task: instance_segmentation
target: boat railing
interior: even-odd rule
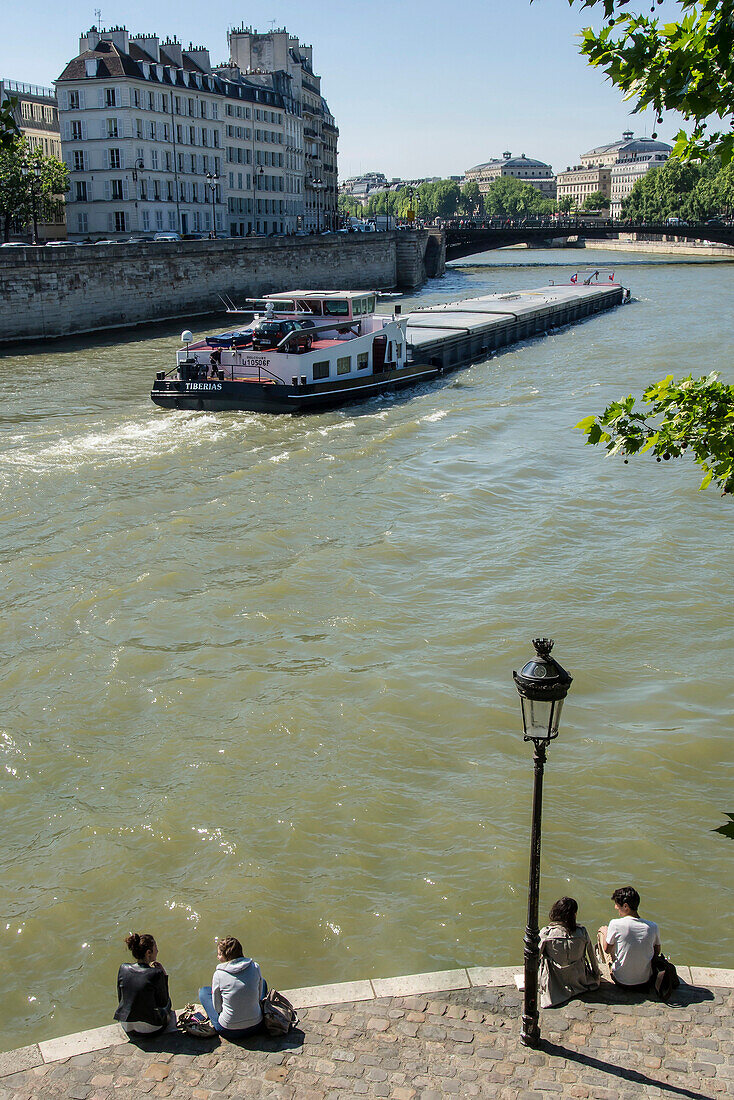
[[[274,381],[282,385],[285,385],[283,378],[267,368],[259,364],[248,367],[241,365],[237,365],[238,369],[235,376],[235,368],[236,364],[233,362],[229,364],[230,376],[230,380],[234,381],[238,379],[250,379],[254,380],[256,376],[259,382],[264,381]],[[220,378],[226,378],[226,365],[220,365],[218,369]],[[263,380],[263,375],[268,376]]]

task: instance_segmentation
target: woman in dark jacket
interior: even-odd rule
[[[117,987],[119,1003],[114,1017],[127,1033],[135,1035],[153,1035],[165,1031],[173,1016],[168,987],[168,976],[162,965],[157,960],[158,949],[154,937],[149,934],[132,933],[124,940],[135,961],[121,964],[118,972]]]

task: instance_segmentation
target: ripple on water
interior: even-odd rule
[[[679,364],[683,374],[701,362],[730,371],[722,349],[732,341],[731,267],[655,265],[623,270],[638,299],[634,305],[504,353],[409,393],[307,418],[160,412],[147,403],[152,362],[168,363],[177,334],[19,356],[32,390],[6,389],[3,479],[5,614],[0,617],[5,706],[0,734],[0,805],[4,812],[2,955],[5,959],[6,1047],[99,1023],[110,1016],[123,936],[133,927],[157,934],[176,1000],[188,1000],[213,966],[214,936],[237,933],[276,985],[290,986],[475,963],[513,963],[520,957],[527,870],[527,825],[532,776],[511,678],[536,632],[553,634],[574,681],[561,736],[550,751],[545,797],[542,911],[561,893],[577,896],[586,923],[607,919],[610,888],[633,879],[676,959],[725,966],[733,946],[728,927],[710,920],[710,895],[724,913],[733,896],[715,829],[729,806],[732,510],[713,494],[697,494],[698,477],[689,464],[623,466],[586,449],[571,427],[591,411]],[[405,306],[530,285],[562,274],[474,265],[431,283]],[[0,386],[19,372],[12,357],[0,365]],[[276,926],[261,919],[268,910],[287,914]],[[524,257],[548,267],[546,254]],[[550,257],[578,266],[579,256]]]

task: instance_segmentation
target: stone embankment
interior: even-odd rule
[[[259,1035],[239,1043],[193,1039],[174,1031],[153,1039],[129,1041],[117,1024],[32,1045],[0,1055],[0,1100],[137,1100],[145,1096],[187,1100],[351,1100],[358,1097],[416,1100],[484,1096],[508,1100],[556,1100],[567,1097],[594,1100],[638,1100],[642,1097],[673,1097],[703,1100],[734,1096],[734,971],[680,967],[681,986],[666,1004],[606,983],[597,992],[541,1014],[542,1045],[531,1051],[519,1043],[521,997],[513,981],[514,968],[474,968],[289,991],[288,995],[302,1014],[299,1028],[279,1040]]]
[[[227,240],[0,249],[0,343],[55,337],[167,319],[223,312],[222,297],[236,301],[270,292],[301,288],[334,289],[411,289],[444,272],[445,244],[439,231],[413,230],[374,234],[340,234],[298,238],[244,238]]]
[[[635,234],[627,236],[620,234],[618,240],[585,240],[585,247],[594,250],[631,252],[639,253],[672,255],[686,257],[719,258],[734,259],[734,247],[705,241],[697,242],[672,236],[664,239],[646,240]]]

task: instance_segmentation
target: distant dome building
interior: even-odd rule
[[[670,145],[652,138],[635,138],[632,131],[625,131],[620,140],[594,148],[580,156],[580,164],[559,173],[557,179],[557,194],[559,199],[569,195],[577,206],[581,206],[588,195],[599,191],[609,200],[611,217],[619,217],[622,200],[627,197],[637,179],[655,164],[664,162],[673,150]]]
[[[525,154],[515,157],[507,150],[501,159],[495,159],[475,166],[467,170],[464,175],[463,184],[476,181],[482,195],[486,195],[493,183],[500,177],[511,177],[534,186],[546,198],[554,199],[556,192],[555,178],[551,166],[542,161],[526,157]]]

